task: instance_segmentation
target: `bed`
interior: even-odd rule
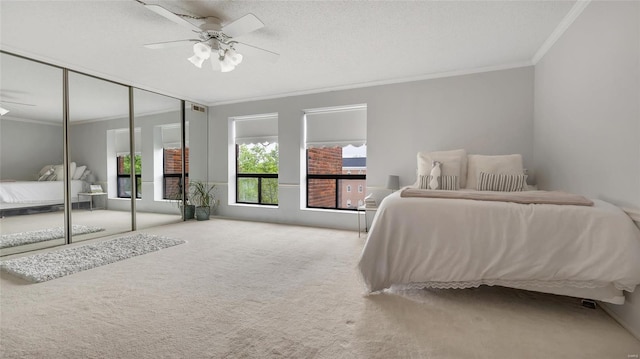
[[[496,193],[501,200],[469,199],[481,192],[475,189],[435,191],[429,189],[405,188],[386,197],[380,204],[373,221],[358,266],[368,292],[378,292],[391,287],[446,288],[468,288],[483,285],[495,285],[591,299],[617,304],[624,304],[623,290],[632,292],[640,282],[640,231],[626,213],[612,204],[598,200],[587,200],[587,204],[525,204],[508,200],[509,193]],[[533,197],[546,196],[546,191],[535,191]],[[480,193],[489,197],[492,191]],[[427,193],[437,193],[434,199]],[[522,191],[511,196],[522,196]]]
[[[38,173],[34,175],[35,180],[4,180],[0,181],[0,212],[2,215],[27,214],[59,209],[64,203],[64,184],[63,180],[65,175],[63,164],[46,164]],[[89,180],[91,172],[86,165],[79,166],[74,162],[70,162],[69,167],[69,173],[71,178],[70,185],[70,197],[72,203],[79,202],[78,193],[89,191]]]
[[[56,205],[64,203],[64,187],[62,181],[13,181],[9,182],[0,182],[0,209],[4,210]],[[82,180],[71,180],[70,186],[72,202],[76,202],[78,193],[88,190],[88,183]]]

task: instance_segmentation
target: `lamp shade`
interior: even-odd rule
[[[239,65],[242,61],[243,60],[243,56],[235,51],[233,48],[229,48],[226,52],[226,56],[225,57],[229,59],[231,63],[235,66]]]
[[[196,55],[191,56],[193,57],[188,58],[189,61],[196,66],[196,67],[201,68],[205,58],[200,57]]]
[[[392,190],[398,190],[399,188],[399,176],[395,175],[389,175],[387,181],[387,183],[386,188]]]
[[[231,62],[227,56],[225,56],[220,62],[221,72],[229,72],[234,70],[235,69],[235,65]]]
[[[204,43],[197,43],[193,45],[194,54],[197,56],[204,59],[205,60],[209,58],[212,50],[210,46]]]

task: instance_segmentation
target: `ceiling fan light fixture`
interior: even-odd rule
[[[234,70],[235,69],[235,65],[231,63],[231,62],[226,56],[223,60],[219,61],[221,70],[221,72],[230,72]]]
[[[226,51],[226,55],[225,57],[229,59],[234,66],[235,66],[239,65],[242,61],[244,56],[238,53],[237,53],[233,47],[232,47],[227,50]]]
[[[212,50],[210,46],[205,43],[199,42],[201,43],[198,43],[194,44],[193,48],[194,52],[195,55],[204,59],[205,60],[209,58],[211,54]]]
[[[191,57],[187,59],[194,65],[199,68],[201,68],[203,63],[205,60],[205,58],[200,57],[196,55],[194,55]]]

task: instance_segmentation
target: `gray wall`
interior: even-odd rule
[[[37,174],[44,165],[51,164],[63,164],[63,134],[62,125],[51,125],[3,118],[0,122],[0,179],[27,180],[37,180]]]
[[[640,2],[592,2],[535,67],[534,165],[536,169],[539,186],[544,189],[562,189],[605,200],[624,207],[640,208]],[[640,296],[637,289],[624,306],[607,306],[622,322],[640,338]]]
[[[533,67],[523,68],[412,82],[259,101],[213,106],[209,108],[210,130],[210,179],[220,184],[222,204],[218,211],[220,215],[238,218],[354,229],[358,226],[355,214],[331,211],[301,210],[300,186],[301,180],[301,164],[305,160],[301,151],[302,117],[304,109],[367,103],[367,184],[369,188],[384,187],[389,174],[399,175],[403,186],[415,182],[416,152],[424,151],[466,148],[469,153],[496,154],[522,153],[526,167],[531,167],[533,159]],[[273,113],[279,113],[280,183],[279,208],[233,205],[227,205],[227,182],[229,178],[229,153],[234,149],[229,144],[229,117]]]
[[[106,191],[107,187],[107,130],[128,128],[128,118],[75,124],[70,127],[70,159],[80,165],[86,165],[97,177],[97,181]],[[179,111],[136,117],[135,127],[141,129],[142,170],[142,183],[143,195],[141,199],[136,202],[136,209],[142,211],[178,214],[178,207],[176,203],[160,200],[155,200],[153,195],[156,188],[154,184],[154,128],[159,125],[168,124],[175,124],[180,122],[180,115]],[[207,150],[207,129],[206,114],[195,112],[188,110],[186,114],[186,119],[189,123],[189,131],[188,137],[190,148],[190,178],[194,180],[206,180],[207,168],[206,156]],[[108,209],[125,211],[130,210],[130,201],[126,199],[119,199],[114,191],[109,191]]]

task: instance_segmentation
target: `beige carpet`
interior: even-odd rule
[[[144,232],[187,240],[185,244],[38,284],[31,284],[2,273],[0,280],[0,357],[5,358],[575,358],[627,358],[640,352],[640,343],[601,310],[591,310],[580,307],[576,299],[501,288],[486,287],[472,290],[431,290],[364,297],[355,268],[363,241],[353,232],[214,219],[207,222],[189,222],[154,228]]]

